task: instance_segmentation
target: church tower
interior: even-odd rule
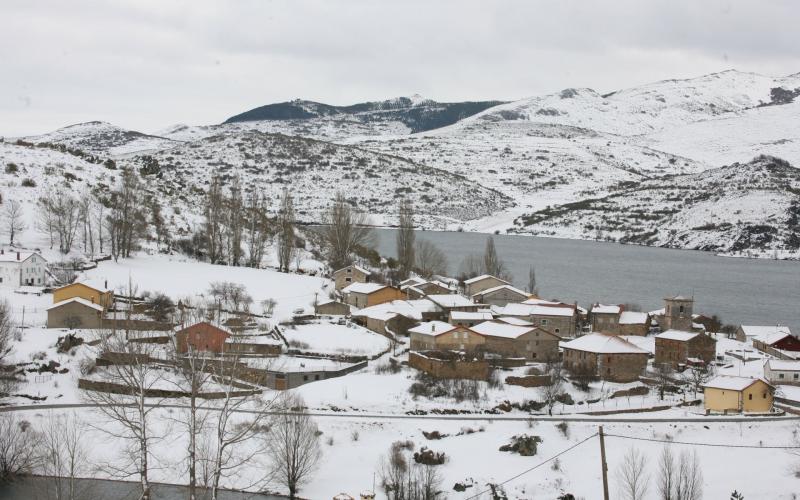
[[[673,297],[665,297],[665,308],[662,327],[662,331],[671,329],[683,331],[692,331],[693,301],[692,297],[678,295]]]

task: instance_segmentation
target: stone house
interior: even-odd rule
[[[227,354],[235,354],[255,356],[278,356],[282,353],[283,344],[269,335],[231,335],[225,339],[223,347],[223,352]]]
[[[649,314],[644,312],[623,311],[619,316],[618,325],[618,331],[620,335],[633,336],[645,336],[649,333],[651,324],[651,318]]]
[[[8,286],[12,287],[27,286],[44,286],[46,282],[46,272],[47,262],[42,256],[35,252],[7,251],[0,249],[0,286]]]
[[[536,327],[510,325],[502,322],[487,321],[476,325],[469,329],[484,336],[486,340],[484,348],[485,352],[500,355],[504,357],[524,358],[528,360],[545,361],[556,360],[559,356],[559,347],[560,337],[546,330]]]
[[[446,320],[452,311],[473,312],[477,312],[481,305],[473,303],[472,301],[461,295],[455,294],[441,294],[437,295],[427,295],[425,299],[435,304],[441,314],[436,318],[442,321]]]
[[[490,321],[494,318],[491,312],[481,311],[474,312],[458,311],[451,311],[449,315],[449,323],[457,326],[468,327],[468,328],[485,321]]]
[[[736,329],[735,338],[740,342],[745,342],[752,341],[757,337],[761,337],[773,334],[785,334],[792,335],[791,331],[788,326],[772,325],[759,326],[751,325],[741,325]]]
[[[670,364],[673,368],[680,364],[685,364],[690,361],[701,361],[706,364],[712,362],[716,356],[716,340],[704,333],[669,330],[655,336],[655,364]]]
[[[328,300],[323,302],[318,302],[315,306],[315,315],[340,316],[345,316],[350,314],[350,306],[342,302],[332,300]]]
[[[633,344],[615,335],[594,333],[561,344],[563,349],[563,367],[574,376],[590,376],[616,382],[631,382],[637,380],[646,367],[649,353]]]
[[[226,341],[232,336],[231,332],[213,325],[207,322],[200,322],[176,331],[175,335],[176,341],[176,348],[179,353],[187,353],[190,347],[197,351],[219,354],[224,353]]]
[[[764,365],[764,376],[768,382],[774,385],[778,384],[785,385],[800,385],[800,360],[786,360],[768,359]]]
[[[472,297],[482,291],[503,285],[510,285],[510,283],[502,279],[486,274],[485,274],[464,281],[464,292],[467,297]]]
[[[73,297],[66,300],[54,304],[47,308],[47,328],[58,328],[99,329],[103,327],[103,315],[104,311],[103,307],[80,297]]]
[[[694,331],[693,310],[693,298],[680,295],[675,296],[664,298],[665,307],[662,314],[656,317],[662,331],[672,330],[687,331]]]
[[[410,351],[443,350],[452,350],[469,352],[476,351],[482,351],[486,342],[485,337],[467,328],[456,326],[440,321],[433,321],[423,323],[408,330],[410,337]]]
[[[594,304],[590,310],[591,324],[593,332],[612,334],[620,334],[619,323],[620,317],[624,307],[620,305],[612,305]]]
[[[90,302],[101,306],[106,311],[113,305],[114,297],[113,291],[108,288],[105,282],[102,285],[84,281],[69,284],[58,288],[53,291],[53,302],[56,303],[73,298],[78,297]]]
[[[496,314],[501,317],[512,317],[521,319],[530,322],[533,326],[537,326],[557,335],[562,338],[573,338],[576,334],[577,320],[578,316],[574,306],[566,304],[552,305],[510,303],[503,307],[495,309]]]
[[[354,283],[368,283],[370,280],[371,271],[356,265],[351,265],[337,270],[333,272],[333,278],[336,290],[340,290]]]
[[[439,281],[431,281],[429,282],[424,282],[419,284],[409,285],[401,288],[406,294],[409,299],[418,299],[423,298],[428,295],[440,295],[454,293],[446,284]]]
[[[529,298],[529,295],[524,291],[510,285],[500,285],[495,287],[483,290],[472,296],[472,300],[477,303],[500,306],[504,306],[510,303],[521,302]]]
[[[704,395],[705,409],[707,413],[766,413],[771,412],[773,405],[774,387],[763,379],[732,376],[716,376],[715,378],[704,384]]]
[[[376,305],[395,300],[404,298],[404,294],[398,289],[391,286],[375,283],[354,283],[342,289],[345,299],[345,303],[360,308]]]

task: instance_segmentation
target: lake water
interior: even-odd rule
[[[718,314],[725,323],[768,325],[779,324],[791,326],[793,333],[800,334],[800,262],[718,257],[706,252],[634,246],[600,242],[511,235],[494,235],[496,249],[514,278],[514,284],[522,289],[526,286],[529,266],[535,266],[539,291],[543,298],[556,298],[566,302],[576,301],[585,307],[594,302],[609,303],[637,303],[646,311],[662,308],[664,296],[682,294],[695,296],[695,313]],[[473,253],[482,255],[488,235],[474,233],[419,231],[416,238],[430,240],[447,254],[451,275],[455,275],[464,257]],[[396,229],[378,229],[378,250],[384,256],[396,256]]]
[[[140,485],[136,483],[118,481],[87,479],[78,480],[76,491],[79,498],[89,500],[137,500],[141,492]],[[7,500],[46,500],[54,498],[53,479],[44,477],[26,477],[9,484],[0,484],[0,498]],[[185,500],[188,490],[183,486],[160,484],[152,484],[152,500]],[[284,498],[270,495],[263,495],[251,493],[242,493],[223,491],[218,498],[225,500],[278,500]],[[206,496],[198,492],[198,499],[210,498],[210,494]]]

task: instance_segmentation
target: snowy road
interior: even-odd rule
[[[441,420],[464,421],[515,421],[526,422],[531,420],[540,421],[574,422],[643,423],[693,422],[700,423],[786,421],[800,420],[800,415],[752,416],[704,416],[696,415],[688,416],[666,415],[659,417],[640,417],[630,413],[630,417],[618,416],[599,416],[568,414],[564,415],[513,415],[479,414],[450,415],[432,414],[421,415],[407,414],[394,414],[310,411],[309,415],[320,418],[336,418],[396,420]],[[92,408],[102,406],[97,404],[77,403],[67,404],[23,405],[0,407],[0,412],[51,410],[79,408]],[[145,406],[178,409],[188,409],[188,405],[174,404],[149,404]],[[255,413],[259,410],[245,410],[236,410],[236,413]],[[218,411],[213,407],[198,407],[203,410]],[[291,414],[295,412],[266,412],[270,414]]]

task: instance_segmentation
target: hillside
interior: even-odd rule
[[[411,97],[403,97],[377,102],[368,102],[345,106],[335,106],[311,101],[301,100],[271,104],[255,108],[227,119],[225,123],[260,121],[306,120],[322,118],[351,118],[363,123],[382,122],[398,122],[403,124],[413,133],[434,129],[449,125],[502,103],[498,101],[441,103],[415,95]]]
[[[198,201],[213,176],[218,174],[225,182],[238,175],[247,192],[254,189],[266,195],[275,209],[283,188],[292,190],[298,221],[316,223],[323,221],[324,213],[337,191],[342,191],[348,199],[370,215],[376,224],[393,223],[399,199],[404,195],[415,199],[421,223],[428,227],[440,227],[486,216],[513,205],[511,198],[469,181],[463,177],[397,157],[378,153],[355,147],[284,135],[247,131],[242,133],[217,135],[150,155],[132,157],[122,163],[140,167],[155,160],[159,166],[157,178],[152,180],[157,189],[190,211],[197,211]]]
[[[174,146],[177,142],[167,138],[145,134],[125,129],[105,122],[94,121],[67,126],[46,134],[36,136],[24,137],[25,141],[38,144],[43,143],[57,144],[96,155],[103,155],[113,157],[142,151],[159,150]]]
[[[694,174],[674,176],[631,183],[612,195],[589,199],[527,214],[515,220],[515,230],[537,234],[588,239],[608,239],[621,242],[732,253],[746,253],[770,255],[786,250],[796,253],[800,248],[800,171],[782,159],[761,155],[746,163],[739,163]]]

